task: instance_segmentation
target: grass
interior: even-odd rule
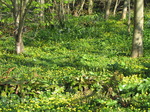
[[[1,94],[0,111],[49,111],[53,112],[69,111],[73,112],[75,111],[79,112],[86,111],[92,112],[93,111],[97,112],[117,111],[123,112],[128,111],[147,111],[149,108],[149,93],[150,59],[149,44],[150,37],[149,35],[150,31],[148,26],[145,26],[144,49],[144,57],[135,59],[130,58],[132,34],[128,34],[126,24],[122,21],[111,19],[106,22],[102,20],[99,16],[96,15],[92,16],[85,16],[78,18],[72,18],[68,20],[63,28],[43,29],[39,29],[36,31],[30,31],[24,34],[25,53],[18,55],[14,54],[14,39],[11,37],[1,37],[0,42],[1,46],[0,51],[0,72],[1,76],[0,85]]]

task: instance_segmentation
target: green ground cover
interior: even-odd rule
[[[11,37],[1,37],[0,40],[0,93],[0,111],[7,112],[30,112],[34,111],[39,112],[88,112],[141,112],[145,112],[150,111],[150,62],[150,27],[147,22],[150,17],[148,14],[146,17],[144,35],[144,57],[135,59],[130,58],[132,38],[132,32],[130,35],[127,31],[126,21],[119,21],[114,18],[112,18],[106,22],[98,15],[91,16],[85,16],[78,18],[72,18],[68,20],[63,28],[56,27],[52,28],[34,29],[24,34],[25,52],[17,56],[14,52],[14,39]]]

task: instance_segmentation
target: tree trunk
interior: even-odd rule
[[[116,0],[116,1],[113,13],[114,17],[116,15],[116,11],[119,3],[119,0]]]
[[[0,22],[2,18],[2,12],[0,7]],[[0,5],[2,5],[1,2]]]
[[[93,13],[93,0],[88,0],[88,13],[89,15]]]
[[[106,0],[106,4],[105,15],[105,19],[106,21],[109,17],[111,4],[112,2],[112,0]]]
[[[21,9],[23,8],[21,3],[18,2],[20,1],[15,0],[12,2],[13,8],[13,13],[15,28],[14,37],[16,41],[16,46],[15,44],[16,48],[16,53],[19,54],[23,52],[24,51],[24,47],[22,37],[23,22],[21,20],[21,16],[24,16],[20,13],[23,13],[20,11],[24,11]],[[22,23],[20,23],[21,21]]]
[[[15,34],[16,44],[16,53],[19,54],[23,52],[24,52],[24,47],[22,35],[22,32],[18,33],[16,36]]]
[[[70,14],[70,4],[68,0],[68,3],[66,5],[66,9],[67,11],[66,10],[67,14]]]
[[[24,50],[23,37],[22,39],[23,29],[25,17],[27,10],[31,4],[32,0],[30,0],[30,3],[29,0],[13,0],[12,2],[11,0],[13,7],[12,9],[13,13],[14,20],[15,26],[15,30],[14,37],[16,41],[16,53],[19,54],[23,52]]]
[[[1,0],[0,1],[1,2],[7,6],[12,11],[13,15],[15,29],[14,33],[14,37],[16,41],[15,45],[16,47],[16,53],[18,54],[22,52],[23,52],[23,44],[22,37],[22,33],[21,29],[24,29],[22,28],[21,27],[23,22],[20,24],[21,19],[22,21],[21,16],[24,16],[22,14],[24,7],[22,7],[22,5],[24,2],[17,0],[11,0],[11,2],[12,6],[11,6],[5,2]]]
[[[85,4],[85,0],[81,0],[79,1],[79,0],[73,3],[74,4],[73,7],[74,5],[73,15],[76,16],[80,16],[82,11],[83,11],[83,8]]]
[[[44,7],[43,6],[45,2],[45,0],[38,0],[38,2],[39,2],[41,6],[40,7],[39,17],[40,19],[40,23],[43,23],[44,21]]]
[[[127,11],[128,1],[126,0],[124,0],[124,4],[122,14],[122,19],[126,19]]]
[[[135,0],[134,5],[135,3],[134,10],[134,32],[132,44],[132,52],[131,57],[134,58],[143,56],[143,31],[144,15],[144,1],[142,0]]]
[[[85,4],[85,0],[82,0],[81,4],[80,2],[80,8],[78,12],[79,16],[83,10],[83,8]]]
[[[130,15],[131,11],[130,4],[130,0],[128,0],[128,30],[129,34],[130,32],[131,27],[130,29],[131,20],[131,13]]]
[[[60,0],[58,4],[57,3],[58,7],[58,17],[61,28],[62,27],[64,26],[65,16],[65,11],[64,4],[63,0]]]

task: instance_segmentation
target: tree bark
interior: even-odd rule
[[[2,18],[2,12],[0,7],[0,22]],[[3,5],[1,3],[0,1],[0,5]]]
[[[93,12],[93,0],[88,0],[88,13],[90,16]]]
[[[43,5],[45,2],[45,0],[38,0],[38,2],[39,2],[41,6],[40,7],[39,17],[40,19],[40,23],[43,23],[44,21],[44,9]]]
[[[83,8],[85,4],[85,0],[80,0],[79,2],[79,0],[74,3],[74,8],[73,15],[76,16],[80,16],[82,11],[83,11]]]
[[[12,11],[13,10],[14,21],[15,25],[15,31],[14,35],[16,42],[16,53],[19,54],[23,52],[24,52],[24,47],[22,35],[23,35],[23,30],[25,17],[27,10],[31,4],[32,0],[30,0],[30,3],[29,0],[19,0],[21,1],[17,0],[13,0],[12,3],[13,7]]]
[[[13,16],[15,29],[14,33],[14,37],[16,41],[16,45],[15,43],[16,49],[16,53],[19,54],[23,52],[24,51],[23,38],[22,39],[23,32],[23,28],[24,24],[25,16],[33,0],[10,0],[10,4],[6,4],[8,3],[2,0],[0,0],[1,3],[6,5],[12,12]]]
[[[58,7],[58,17],[61,28],[62,27],[64,26],[65,16],[65,11],[64,4],[63,0],[60,0],[58,4],[57,3]]]
[[[128,0],[128,30],[129,34],[130,32],[131,27],[130,29],[131,20],[131,11],[130,4],[130,0]]]
[[[116,11],[119,4],[119,0],[116,0],[116,1],[113,13],[114,17],[116,15]]]
[[[143,31],[144,15],[144,0],[135,0],[134,13],[134,32],[132,44],[132,52],[131,57],[133,58],[142,57],[143,55]]]
[[[122,14],[122,19],[126,19],[127,12],[128,2],[127,0],[124,0],[124,4]]]
[[[24,48],[22,36],[23,25],[24,21],[22,21],[23,14],[22,14],[24,11],[23,12],[24,8],[23,6],[22,8],[22,2],[18,3],[20,2],[18,0],[14,0],[13,2],[12,0],[13,9],[13,13],[15,28],[14,37],[16,41],[16,53],[19,54],[23,52],[24,50]]]
[[[78,12],[79,16],[83,10],[83,8],[85,4],[85,0],[82,0],[81,4],[80,2],[80,8]]]
[[[105,19],[106,21],[109,17],[110,12],[110,8],[112,1],[113,0],[107,0],[105,1],[106,3],[105,15]]]
[[[68,3],[66,5],[66,9],[67,11],[66,10],[67,14],[70,14],[70,2],[68,0]]]

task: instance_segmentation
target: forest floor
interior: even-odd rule
[[[25,53],[18,55],[15,54],[15,43],[14,38],[4,36],[0,38],[0,91],[0,111],[7,112],[30,112],[34,111],[39,112],[45,111],[56,112],[115,112],[133,112],[145,112],[150,111],[150,70],[150,25],[148,22],[150,15],[146,15],[144,35],[144,57],[134,59],[130,58],[132,43],[132,35],[133,23],[131,26],[131,34],[127,30],[127,20],[122,21],[113,17],[106,22],[98,15],[94,15],[92,16],[83,16],[79,18],[72,18],[67,21],[64,26],[60,28],[56,27],[52,28],[37,28],[27,32],[24,35]]]

